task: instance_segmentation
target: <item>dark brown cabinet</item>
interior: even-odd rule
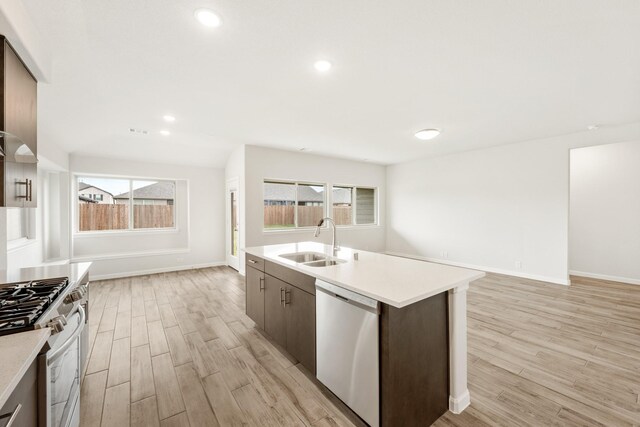
[[[265,326],[264,330],[279,344],[285,348],[287,347],[286,322],[284,307],[284,301],[287,284],[280,280],[269,275],[265,275],[265,303],[264,307],[265,317]]]
[[[303,274],[287,269],[280,269],[275,264],[267,262],[254,256],[247,256],[246,273],[246,314],[276,342],[303,365],[315,374],[315,310],[314,279]]]
[[[286,340],[286,347],[288,352],[298,360],[304,366],[315,373],[315,333],[316,329],[315,322],[315,296],[308,293],[293,286],[287,286],[285,293]]]
[[[0,188],[0,206],[11,207],[37,207],[37,82],[6,39],[0,35],[1,62],[0,107],[0,130],[9,134],[0,138],[0,142],[4,155],[0,157],[0,177],[2,181]]]
[[[2,408],[0,408],[0,426],[7,426],[11,422],[12,427],[34,427],[38,425],[38,378],[37,363],[35,360],[27,370],[22,378]]]
[[[265,294],[265,276],[263,272],[257,269],[247,266],[246,273],[246,313],[261,329],[265,328],[264,320]]]

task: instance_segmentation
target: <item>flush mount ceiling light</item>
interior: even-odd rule
[[[170,135],[170,131],[166,130],[162,130],[161,129],[160,134],[164,136],[168,136]]]
[[[328,71],[331,69],[332,65],[329,61],[323,60],[319,60],[314,63],[314,67],[318,72],[323,73]]]
[[[163,118],[163,120],[169,123],[173,122],[177,119],[174,116],[170,115],[164,115]]]
[[[593,125],[590,125],[586,128],[590,131],[593,131],[599,129],[599,125],[595,124],[591,124]]]
[[[424,129],[414,133],[415,137],[423,141],[430,140],[436,137],[441,134],[440,130],[436,129]]]
[[[195,18],[204,26],[213,28],[218,27],[222,24],[221,18],[215,13],[211,9],[201,8],[195,11],[194,14]]]

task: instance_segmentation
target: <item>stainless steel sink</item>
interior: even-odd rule
[[[346,263],[346,261],[345,260],[335,259],[326,259],[324,260],[316,261],[305,263],[306,266],[315,267],[324,267],[333,266],[339,264]]]
[[[311,252],[300,252],[296,253],[278,255],[281,257],[293,261],[297,263],[307,263],[317,261],[323,261],[327,259],[327,256],[321,253]]]

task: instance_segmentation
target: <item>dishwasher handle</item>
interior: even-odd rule
[[[378,301],[360,294],[320,280],[316,280],[316,290],[327,294],[346,303],[350,304],[377,315],[380,315],[380,304]]]

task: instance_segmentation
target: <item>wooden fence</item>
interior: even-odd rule
[[[128,229],[129,225],[129,205],[123,204],[79,204],[79,231],[115,230]],[[134,228],[167,228],[174,227],[174,206],[170,205],[134,205]]]
[[[264,224],[265,228],[294,227],[294,206],[289,206],[264,206]],[[318,222],[324,215],[324,208],[320,206],[300,206],[298,209],[298,226],[316,226]],[[333,217],[337,225],[347,225],[352,224],[352,210],[350,206],[339,206],[333,208]]]

